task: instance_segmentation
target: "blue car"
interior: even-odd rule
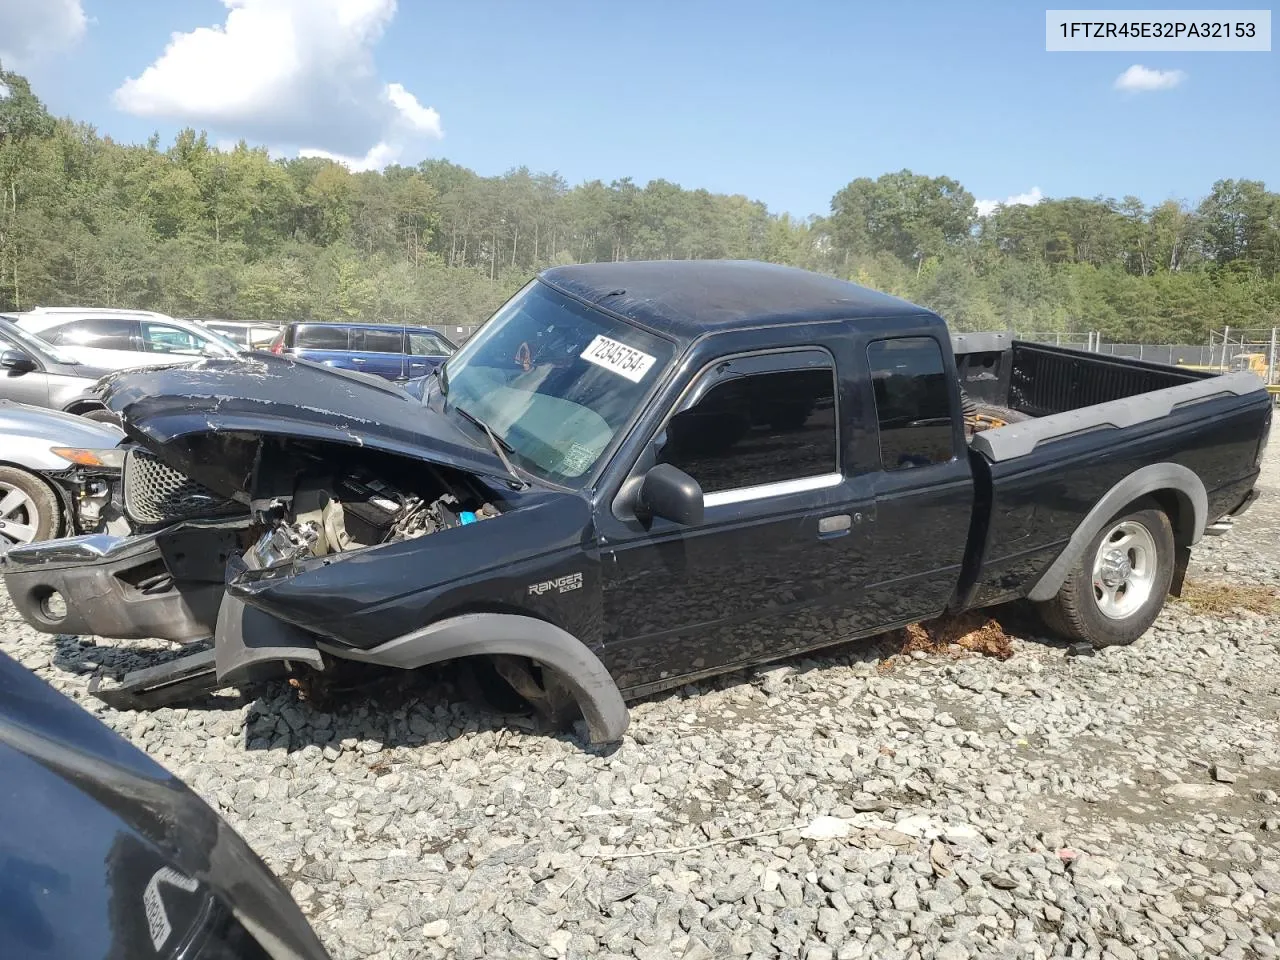
[[[457,349],[456,345],[437,330],[426,327],[391,324],[296,322],[286,326],[270,345],[271,352],[382,377],[391,381],[402,381],[427,375]]]

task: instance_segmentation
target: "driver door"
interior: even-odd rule
[[[0,352],[13,352],[29,359],[36,364],[36,368],[29,371],[21,371],[9,369],[0,369],[0,398],[43,407],[49,405],[49,377],[39,360],[22,348],[0,337]]]
[[[623,521],[627,536],[610,535],[601,551],[607,660],[621,687],[632,688],[742,663],[779,657],[833,641],[857,629],[839,620],[836,601],[873,577],[868,531],[873,502],[863,479],[846,477],[841,466],[835,361],[825,349],[809,348],[722,359],[703,371],[652,442],[653,460],[636,464],[641,474],[654,462],[670,463],[692,476],[704,488],[704,522],[691,528],[656,517],[647,526],[634,518]]]

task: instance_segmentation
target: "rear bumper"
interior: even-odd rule
[[[212,637],[225,588],[222,575],[226,556],[235,550],[242,520],[231,522],[191,522],[146,535],[125,538],[96,534],[15,547],[0,557],[0,570],[15,608],[31,626],[46,633],[92,635],[118,639],[155,638],[185,643]]]
[[[1261,492],[1257,487],[1253,487],[1240,503],[1229,512],[1228,516],[1235,518],[1239,517],[1249,510],[1259,497]]]

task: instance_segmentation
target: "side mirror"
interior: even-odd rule
[[[704,499],[702,490],[697,481],[686,473],[669,464],[657,464],[646,473],[637,496],[637,514],[646,517],[659,517],[684,525],[695,525],[702,522],[704,514]]]
[[[10,371],[12,375],[22,375],[38,369],[38,364],[32,357],[22,351],[9,349],[0,354],[0,368]]]

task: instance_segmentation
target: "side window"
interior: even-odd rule
[[[310,324],[296,328],[294,346],[303,349],[336,350],[349,350],[348,338],[349,328],[344,326],[323,324]]]
[[[697,480],[706,494],[829,475],[839,472],[834,369],[829,363],[824,366],[749,374],[715,384],[690,408],[676,414],[668,423],[666,441],[657,454],[658,462],[671,463]]]
[[[940,347],[934,339],[926,336],[875,341],[868,346],[868,359],[875,395],[882,465],[885,470],[896,470],[945,462],[953,457],[953,423],[949,384]]]
[[[443,339],[432,332],[420,331],[410,331],[408,334],[409,354],[413,356],[448,356],[453,352]]]
[[[190,355],[198,355],[202,352],[203,341],[192,333],[182,329],[161,323],[145,321],[141,324],[144,349],[148,352]]]
[[[80,346],[104,349],[131,351],[135,349],[133,339],[136,334],[136,322],[126,318],[97,318],[70,322],[41,333],[41,338],[54,345],[69,346]]]
[[[392,330],[353,328],[351,332],[351,347],[354,351],[379,353],[400,354],[404,353],[403,342],[403,334],[401,330]]]

